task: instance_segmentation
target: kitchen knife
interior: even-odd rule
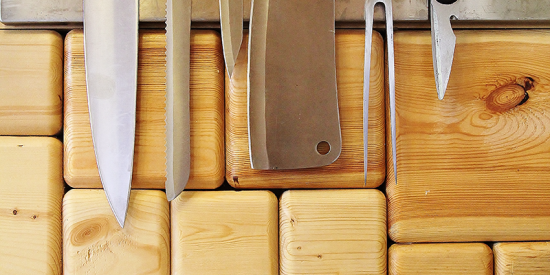
[[[334,0],[254,0],[250,24],[248,72],[248,100],[249,150],[252,169],[292,169],[318,167],[330,164],[339,157],[341,150],[341,138],[336,80]]]
[[[243,37],[243,0],[219,0],[220,12],[220,20],[222,39],[223,50],[226,67],[229,77],[231,77],[241,45]]]
[[[167,198],[171,201],[177,197],[184,189],[188,181],[190,173],[190,108],[189,103],[190,97],[189,93],[190,85],[190,41],[191,19],[191,0],[167,0],[166,41],[166,180],[165,185]]]
[[[131,186],[133,167],[135,129],[136,115],[136,102],[138,51],[138,0],[85,0],[83,4],[84,18],[84,38],[86,81],[88,97],[88,103],[93,143],[100,178],[112,210],[119,223],[123,228],[127,211]]]

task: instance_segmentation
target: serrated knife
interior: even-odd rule
[[[191,0],[176,0],[178,1],[167,0],[166,41],[166,180],[165,184],[167,199],[171,201],[177,197],[184,189],[188,181],[190,173],[190,104],[190,96],[189,92],[190,86],[190,41],[191,19]]]
[[[84,43],[87,93],[93,144],[100,178],[111,208],[119,224],[123,227],[128,207],[133,169],[134,147],[136,114],[137,67],[138,61],[138,15],[139,9],[137,0],[84,0],[83,4],[84,18]]]

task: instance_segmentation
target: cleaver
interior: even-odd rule
[[[83,4],[84,18],[84,40],[86,81],[92,138],[96,160],[101,181],[111,208],[119,224],[123,227],[128,207],[133,169],[134,147],[136,116],[136,102],[138,51],[138,0],[84,0]]]
[[[266,170],[310,168],[332,164],[339,157],[341,150],[341,138],[336,81],[334,0],[253,0],[249,29],[248,92],[248,126],[250,159],[252,168]]]

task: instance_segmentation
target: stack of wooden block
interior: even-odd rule
[[[125,227],[121,229],[112,213],[100,183],[92,143],[87,103],[82,30],[74,30],[63,35],[52,31],[0,30],[0,274],[443,274],[550,274],[550,239],[550,131],[546,131],[550,77],[546,64],[550,64],[548,31],[460,31],[451,81],[444,101],[436,99],[429,31],[400,31],[395,34],[397,101],[397,182],[393,174],[385,99],[384,43],[381,34],[374,34],[371,66],[367,180],[363,171],[362,115],[364,30],[337,30],[336,55],[343,153],[335,163],[321,168],[277,171],[263,171],[250,169],[247,126],[247,46],[244,42],[231,80],[225,74],[219,33],[212,30],[193,30],[191,45],[191,130],[192,168],[187,190],[170,203],[163,192],[165,177],[164,128],[165,51],[164,30],[144,30],[140,32],[136,140],[132,189]]]

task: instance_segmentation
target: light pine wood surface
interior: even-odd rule
[[[384,196],[379,190],[289,190],[284,193],[280,199],[279,216],[279,242],[280,274],[386,274],[386,256],[387,244],[386,221],[386,201]]]
[[[550,108],[550,74],[547,67],[550,62],[550,30],[510,30],[502,31],[456,31],[457,43],[449,85],[444,100],[438,101],[433,74],[430,31],[400,31],[395,34],[397,133],[397,183],[394,178],[391,155],[388,155],[388,181],[387,185],[389,234],[395,242],[451,242],[547,240],[550,232],[550,137],[548,112]],[[391,148],[389,138],[387,148]]]
[[[351,188],[377,187],[385,180],[384,123],[384,50],[382,37],[377,33],[373,35],[369,107],[368,158],[368,172],[367,181],[364,180],[363,142],[362,119],[364,43],[364,31],[354,30],[338,30],[336,34],[336,61],[338,94],[342,141],[342,149],[340,157],[333,164],[318,168],[290,170],[251,170],[248,140],[247,115],[247,43],[243,43],[232,78],[226,81],[226,153],[227,160],[226,178],[229,183],[236,188]]]
[[[442,243],[440,244],[395,244],[391,246],[388,252],[388,263],[389,275],[410,275],[414,274],[431,275],[447,274],[451,275],[455,274],[482,275],[493,275],[493,255],[491,250],[487,245],[480,243],[456,243],[450,244]]]
[[[131,192],[128,211],[124,228],[120,227],[112,212],[103,190],[83,189],[73,189],[66,194],[63,200],[63,270],[65,275],[76,274],[170,274],[170,215],[169,205],[163,192],[155,190],[135,190]]]
[[[497,243],[493,246],[495,266],[495,275],[537,275],[550,274],[550,242],[524,242],[519,243]]]
[[[59,140],[48,137],[0,137],[0,274],[61,274],[62,267],[61,262],[62,251],[61,246],[61,206],[64,189],[62,175],[62,145]]]
[[[63,64],[63,41],[60,35],[55,31],[7,30],[0,30],[0,135],[44,135],[49,136],[57,134],[62,129],[62,110],[63,102],[62,98]]]
[[[233,274],[251,275],[262,274],[278,274],[277,243],[277,221],[278,205],[276,196],[269,191],[185,191],[171,203],[172,261],[172,274],[210,274],[214,275]]]
[[[191,131],[191,174],[186,189],[215,189],[223,183],[225,170],[224,141],[224,69],[220,35],[213,31],[202,30],[192,32],[191,41],[191,81],[190,85]],[[163,189],[165,181],[165,110],[165,38],[164,31],[156,30],[144,30],[140,32],[139,51],[136,131],[133,181],[132,188]],[[67,35],[65,43],[65,114],[64,137],[65,143],[64,174],[66,182],[74,188],[101,188],[92,142],[86,92],[82,30],[74,30]]]

